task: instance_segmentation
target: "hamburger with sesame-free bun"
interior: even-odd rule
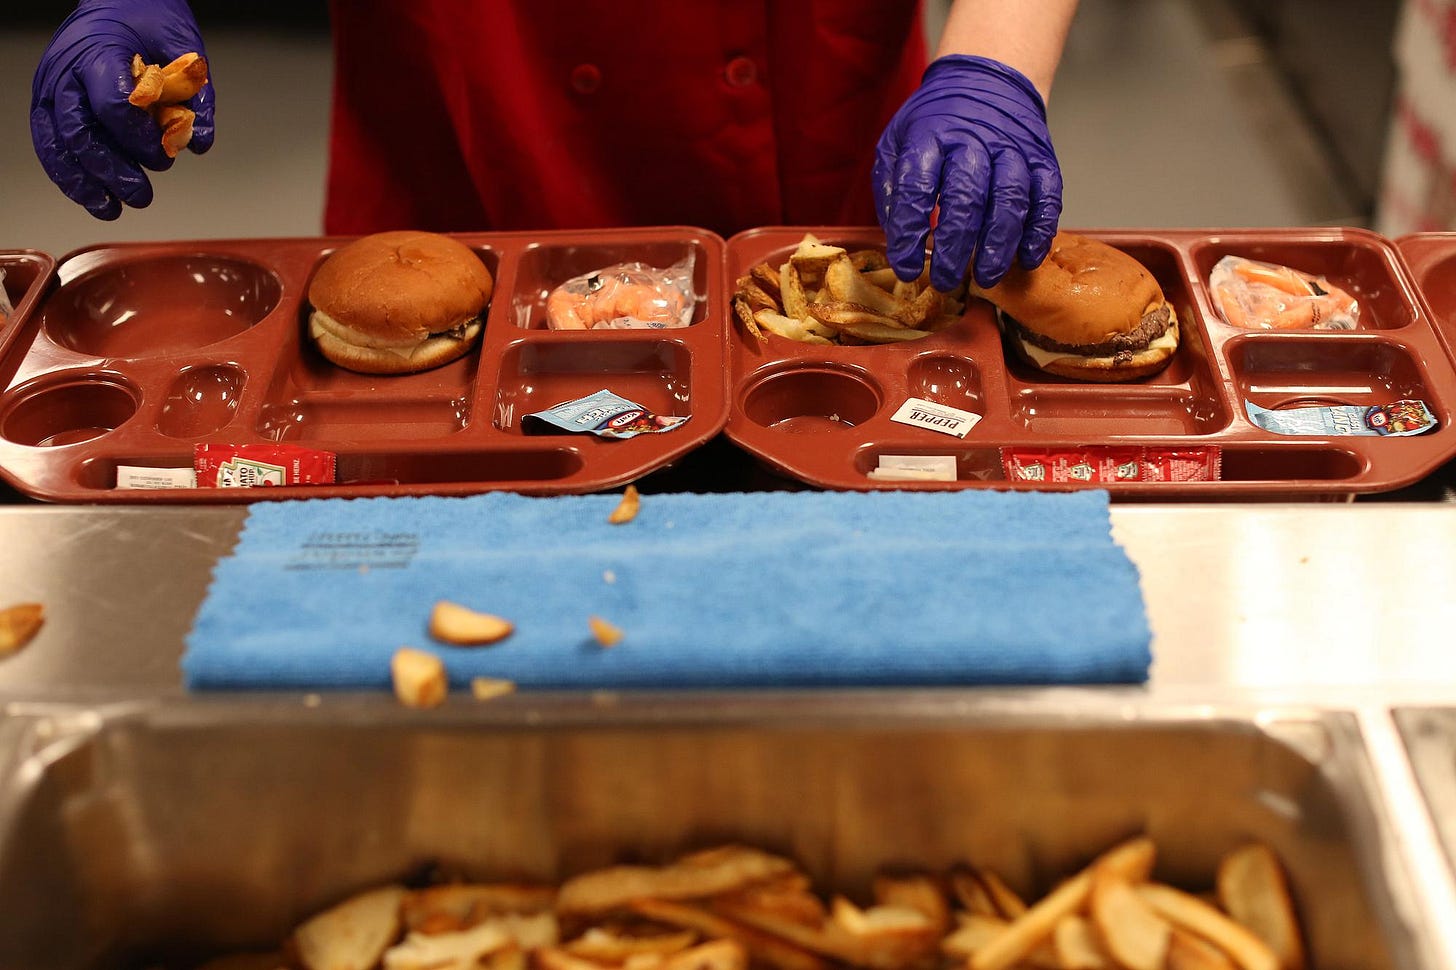
[[[307,292],[312,307],[307,332],[323,356],[338,366],[369,374],[408,374],[436,367],[464,356],[481,336],[484,311],[492,296],[494,279],[473,250],[451,237],[420,231],[393,231],[361,237],[330,254],[316,272]]]
[[[1015,264],[999,284],[986,289],[971,283],[969,292],[995,304],[1008,342],[1029,365],[1058,376],[1085,381],[1116,382],[1148,377],[1168,365],[1179,345],[1178,319],[1156,280],[1140,262],[1108,244],[1075,233],[1059,232],[1044,263],[1029,271]]]

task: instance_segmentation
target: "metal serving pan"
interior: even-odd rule
[[[278,942],[301,918],[352,891],[440,864],[470,876],[552,879],[623,858],[652,860],[721,840],[743,840],[796,856],[821,887],[860,896],[881,863],[946,866],[965,859],[994,868],[1022,893],[1039,894],[1118,839],[1145,831],[1161,846],[1157,877],[1196,891],[1208,887],[1219,855],[1248,839],[1265,840],[1285,860],[1306,928],[1312,965],[1323,970],[1437,967],[1441,964],[1354,715],[1306,710],[1144,712],[1120,705],[1078,705],[1075,691],[1029,694],[856,694],[759,696],[750,705],[730,695],[512,698],[486,706],[456,704],[424,716],[381,702],[338,710],[267,697],[202,703],[151,702],[108,709],[12,704],[0,724],[0,962],[8,970],[181,966],[204,954]]]

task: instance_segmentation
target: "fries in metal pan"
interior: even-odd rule
[[[441,970],[454,967],[493,970],[1025,970],[1296,970],[1261,937],[1269,931],[1242,924],[1237,914],[1251,906],[1278,909],[1281,933],[1294,911],[1277,857],[1263,845],[1232,850],[1219,866],[1215,903],[1152,880],[1156,846],[1147,838],[1133,838],[1102,853],[1040,898],[1023,897],[993,870],[960,864],[944,872],[882,872],[874,878],[867,904],[816,890],[809,875],[788,858],[738,844],[688,854],[662,865],[618,865],[590,871],[553,886],[504,883],[440,885],[415,889],[390,886],[353,896],[302,924],[284,944],[285,965],[300,970],[352,967],[392,970]],[[1217,899],[1236,899],[1228,912]]]
[[[772,335],[806,343],[853,345],[890,343],[916,339],[949,327],[965,312],[964,286],[947,295],[929,287],[928,271],[912,282],[897,279],[882,250],[864,249],[850,251],[807,234],[783,262],[759,262],[737,280],[733,304],[735,316],[747,335],[762,343]]]

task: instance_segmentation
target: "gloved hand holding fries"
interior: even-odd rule
[[[142,208],[152,202],[152,185],[144,170],[166,171],[183,145],[199,155],[209,150],[214,138],[214,96],[200,31],[185,0],[83,0],[53,37],[37,69],[32,88],[31,131],[36,151],[48,175],[67,196],[101,219],[117,219],[124,204]]]

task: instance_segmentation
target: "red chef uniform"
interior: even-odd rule
[[[617,0],[333,0],[336,69],[326,231],[352,235],[405,227],[444,231],[589,227],[643,224],[693,224],[727,235],[751,226],[778,224],[875,224],[870,177],[876,139],[901,102],[914,90],[927,61],[918,4],[912,0],[708,0],[648,4]]]

